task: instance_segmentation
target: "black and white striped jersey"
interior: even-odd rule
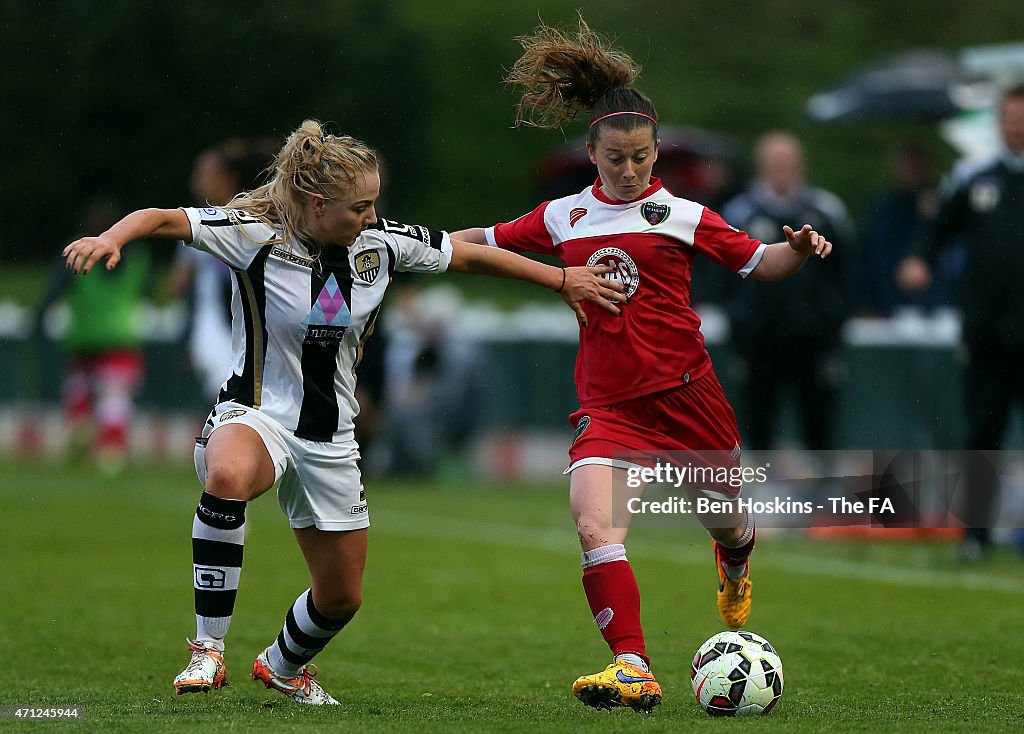
[[[280,235],[274,228],[240,211],[217,208],[184,208],[192,227],[192,247],[206,251],[227,263],[233,271],[232,320],[233,372],[220,391],[219,401],[232,401],[261,410],[303,439],[326,442],[347,440],[353,437],[353,420],[359,409],[355,398],[356,372],[364,344],[371,333],[387,287],[395,271],[444,272],[451,261],[452,247],[448,233],[382,219],[363,232],[350,248],[329,248],[315,261],[306,247],[295,238],[279,244],[260,244]]]

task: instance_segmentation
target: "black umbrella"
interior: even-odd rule
[[[966,72],[952,56],[942,51],[922,49],[895,56],[851,75],[832,88],[814,96],[807,103],[807,113],[812,119],[821,122],[836,122],[890,119],[941,120],[965,110],[982,108],[991,105],[995,96],[995,88],[986,78]]]

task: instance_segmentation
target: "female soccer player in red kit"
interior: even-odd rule
[[[640,593],[624,547],[628,524],[612,520],[621,517],[625,482],[630,453],[714,452],[738,462],[740,439],[735,417],[713,370],[700,330],[700,320],[689,304],[692,263],[698,253],[746,277],[776,281],[796,271],[812,255],[827,257],[832,245],[807,224],[796,231],[785,227],[786,242],[764,244],[731,227],[706,206],[673,196],[651,172],[658,155],[658,116],[652,101],[632,86],[640,71],[634,61],[594,34],[580,17],[579,31],[571,34],[542,25],[532,35],[520,39],[525,51],[510,72],[508,81],[523,88],[516,122],[557,128],[583,111],[590,116],[587,150],[599,173],[595,184],[580,193],[544,203],[514,221],[460,232],[453,237],[512,250],[554,254],[567,265],[613,265],[630,298],[619,316],[585,306],[590,314],[588,329],[581,329],[575,379],[581,409],[569,417],[577,433],[569,450],[570,502],[582,547],[583,587],[597,624],[615,658],[603,672],[577,678],[572,691],[584,703],[600,709],[622,704],[647,713],[660,702],[663,691],[650,670],[640,618]],[[742,628],[750,613],[751,587],[748,558],[754,546],[754,521],[743,511],[703,521],[712,537],[719,584],[718,610],[725,625]],[[716,487],[713,495],[737,496],[738,488]]]

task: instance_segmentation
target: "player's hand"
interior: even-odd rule
[[[922,257],[916,256],[906,257],[897,267],[896,274],[896,281],[900,288],[906,291],[918,291],[923,290],[930,286],[932,281],[931,269],[928,264]]]
[[[108,237],[100,236],[96,237],[85,237],[75,241],[66,247],[62,253],[66,260],[67,268],[75,273],[87,274],[96,264],[105,258],[107,271],[112,270],[121,260],[121,245]]]
[[[598,267],[565,267],[565,283],[560,293],[563,299],[574,311],[581,326],[586,327],[588,323],[586,314],[582,306],[582,302],[589,301],[616,315],[620,315],[621,311],[616,303],[626,303],[625,288],[622,283],[608,279],[602,275],[611,272],[615,269],[612,265]]]
[[[833,245],[825,237],[814,230],[809,224],[805,224],[799,231],[795,231],[787,225],[782,228],[789,244],[793,250],[802,255],[816,255],[824,260],[831,253]]]

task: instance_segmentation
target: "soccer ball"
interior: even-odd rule
[[[710,716],[738,716],[761,713],[766,715],[776,705],[783,691],[783,669],[781,659],[771,644],[761,636],[747,631],[725,631],[712,636],[696,652],[691,667],[691,680],[697,701]]]

